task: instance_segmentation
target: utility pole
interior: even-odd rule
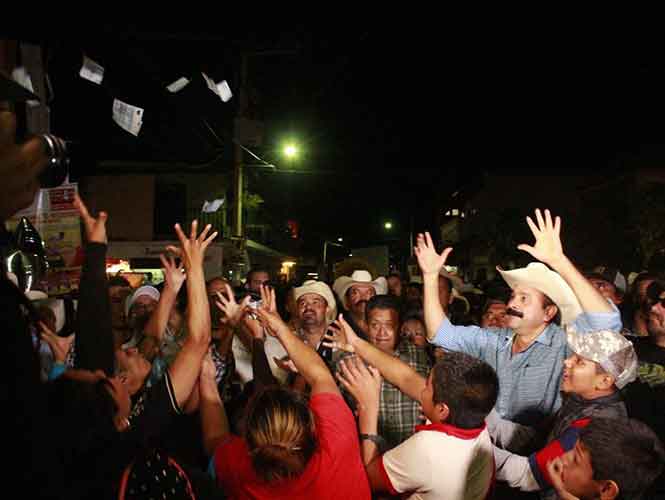
[[[244,182],[243,163],[243,151],[237,139],[234,142],[234,198],[235,204],[234,208],[233,229],[233,235],[240,238],[244,237],[243,219],[242,215],[243,209]],[[245,116],[247,104],[247,93],[246,89],[247,79],[247,54],[243,52],[241,58],[239,101],[234,128],[238,126],[238,121]]]

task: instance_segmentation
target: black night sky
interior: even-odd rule
[[[55,75],[54,125],[63,133],[86,144],[98,156],[149,158],[154,152],[120,130],[101,111],[110,102],[80,82],[70,85],[62,74],[74,71],[76,81],[81,49],[107,60],[131,60],[135,72],[127,72],[119,85],[139,93],[157,82],[171,82],[181,75],[204,70],[216,79],[231,78],[238,69],[238,53],[244,49],[264,54],[250,58],[248,81],[258,97],[254,111],[266,122],[266,143],[255,152],[282,167],[307,170],[307,174],[276,174],[264,169],[248,171],[247,184],[276,209],[301,221],[303,236],[311,241],[340,236],[360,244],[382,238],[381,222],[392,219],[399,230],[407,232],[413,218],[416,230],[432,229],[434,206],[463,185],[475,182],[483,170],[536,172],[541,169],[606,171],[610,175],[620,169],[661,160],[665,158],[665,35],[638,23],[603,24],[575,26],[459,21],[421,20],[410,23],[349,21],[333,26],[303,24],[220,27],[211,23],[161,23],[155,27],[102,23],[94,32],[71,29],[65,39],[55,30],[15,30],[18,37],[47,43],[52,49],[50,63]],[[302,159],[291,166],[276,158],[274,149],[284,136],[296,137],[306,152]],[[184,157],[194,147],[185,134],[181,136]],[[186,118],[176,126],[186,131]]]

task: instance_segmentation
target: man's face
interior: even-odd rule
[[[359,285],[357,284],[350,287],[346,293],[348,309],[355,315],[359,317],[364,317],[367,303],[370,299],[376,295],[376,291],[372,285]]]
[[[374,308],[369,312],[367,320],[368,326],[368,336],[371,343],[379,349],[388,353],[393,353],[398,342],[399,320],[398,312],[392,309],[382,309]]]
[[[507,315],[507,327],[514,329],[518,333],[523,330],[530,331],[543,326],[546,322],[547,318],[546,311],[543,307],[544,296],[541,292],[534,288],[525,286],[516,286],[506,307],[522,314],[522,318],[512,315]]]
[[[400,297],[402,293],[402,283],[399,277],[393,276],[389,276],[387,280],[388,283],[389,293],[396,296]]]
[[[502,328],[506,327],[507,321],[506,311],[507,307],[506,304],[500,303],[493,303],[486,310],[481,319],[481,327],[486,328],[491,327]]]
[[[621,303],[621,296],[617,293],[617,289],[614,284],[602,279],[592,277],[588,279],[594,287],[598,290],[603,297],[610,300],[617,305]]]
[[[663,306],[661,301],[665,298],[665,292],[662,292],[659,297],[659,300],[652,305],[649,312],[648,331],[651,336],[658,337],[665,336],[665,308]]]
[[[562,469],[561,478],[565,488],[568,492],[577,497],[582,499],[589,498],[597,498],[598,490],[598,486],[597,482],[593,480],[593,471],[590,453],[579,438],[574,448],[562,455]]]
[[[129,312],[129,322],[132,327],[136,327],[142,325],[144,326],[145,322],[149,318],[156,307],[157,303],[158,302],[151,297],[146,295],[141,295],[134,300]]]
[[[248,288],[252,291],[259,293],[261,285],[268,285],[270,281],[270,277],[268,273],[261,271],[251,273],[247,283]]]
[[[573,354],[564,361],[563,375],[561,385],[561,391],[568,393],[574,393],[588,400],[593,397],[594,392],[605,375],[602,371],[598,372],[597,367],[597,363],[589,359],[575,354]]]
[[[297,304],[298,317],[304,327],[320,327],[325,325],[327,304],[327,302],[321,295],[314,293],[307,293],[299,297]]]
[[[444,310],[446,313],[448,310],[451,297],[451,290],[448,281],[443,277],[439,275],[438,284],[438,289],[439,299]]]
[[[402,324],[401,329],[401,333],[402,337],[406,337],[412,343],[417,346],[424,347],[427,343],[426,336],[425,327],[422,322],[416,319],[409,319]]]

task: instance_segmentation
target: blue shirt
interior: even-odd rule
[[[571,353],[567,345],[566,336],[562,328],[550,323],[528,348],[522,352],[512,354],[513,330],[494,328],[485,329],[475,326],[456,326],[451,324],[448,318],[444,318],[436,333],[433,343],[449,350],[463,352],[483,360],[496,370],[499,382],[499,392],[495,408],[501,417],[525,425],[534,425],[546,417],[555,413],[561,405],[560,386],[564,361]],[[578,333],[604,329],[619,332],[622,326],[620,315],[615,306],[613,312],[605,313],[581,313],[571,325]]]

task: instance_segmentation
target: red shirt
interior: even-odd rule
[[[217,482],[230,499],[269,499],[282,498],[311,500],[316,499],[371,499],[371,493],[366,473],[361,457],[355,421],[351,412],[341,396],[330,393],[320,393],[311,397],[309,405],[315,417],[318,445],[302,475],[295,479],[268,483],[258,478],[253,469],[245,441],[235,436],[219,446],[215,452],[214,463]]]

